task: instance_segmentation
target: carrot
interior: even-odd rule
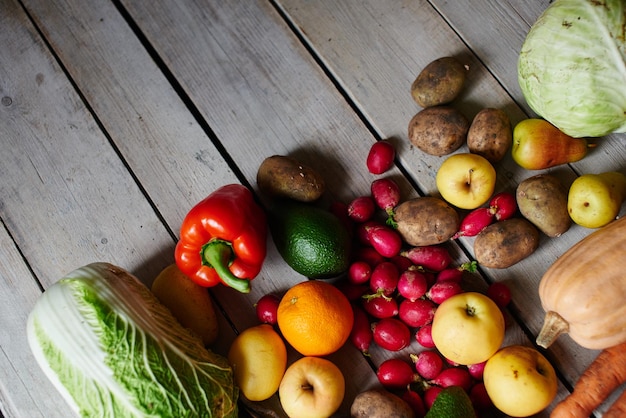
[[[574,391],[557,405],[550,415],[551,418],[588,418],[595,409],[617,388],[626,381],[626,342],[603,350],[581,375],[575,385]],[[622,407],[626,406],[626,396],[620,396]],[[615,407],[620,409],[620,404]]]
[[[603,414],[603,418],[621,418],[626,416],[626,391],[624,391],[614,402],[608,410]]]

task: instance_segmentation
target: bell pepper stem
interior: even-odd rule
[[[202,260],[203,264],[211,267],[216,270],[217,273],[220,278],[226,285],[235,289],[242,293],[249,293],[251,289],[249,280],[236,277],[229,269],[229,265],[233,256],[233,251],[230,245],[226,242],[222,240],[213,240],[202,246]]]

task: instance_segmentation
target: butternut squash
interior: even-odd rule
[[[573,246],[552,264],[540,280],[539,293],[543,308],[546,313],[543,326],[536,339],[537,345],[547,348],[562,334],[567,333],[580,346],[591,349],[604,349],[626,341],[626,272],[623,263],[626,258],[626,217],[622,217],[595,231]]]

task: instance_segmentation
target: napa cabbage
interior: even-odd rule
[[[565,133],[574,137],[599,137],[615,132],[626,132],[626,68],[625,59],[626,13],[624,0],[556,0],[543,13],[531,28],[523,44],[518,61],[518,80],[525,98],[531,109]]]
[[[192,335],[177,322],[171,314],[138,279],[122,269],[107,263],[95,263],[77,269],[48,288],[37,301],[27,320],[27,334],[30,348],[42,369],[74,411],[81,416],[100,417],[237,417],[238,388],[234,385],[232,371],[225,358],[206,349],[200,340]]]

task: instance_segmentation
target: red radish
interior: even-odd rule
[[[502,192],[495,195],[491,198],[489,202],[489,206],[496,220],[500,221],[508,219],[514,216],[518,209],[516,199],[514,194],[505,192]]]
[[[425,390],[423,397],[424,403],[427,409],[431,409],[433,404],[435,400],[439,394],[443,389],[442,387],[436,386],[432,386]]]
[[[372,247],[360,247],[355,250],[354,255],[354,260],[356,261],[358,260],[367,262],[370,266],[374,267],[381,262],[385,261],[385,258]]]
[[[369,291],[369,285],[365,284],[354,284],[346,281],[337,284],[337,288],[351,301],[360,301],[363,296]]]
[[[373,317],[380,319],[393,317],[399,314],[399,308],[396,299],[382,296],[378,294],[372,295],[364,295],[362,305],[364,310]]]
[[[474,384],[470,390],[469,396],[472,404],[477,411],[486,411],[494,407],[494,405],[486,390],[485,386],[483,382],[479,382]]]
[[[443,388],[453,386],[458,386],[462,387],[465,391],[469,391],[471,387],[472,383],[472,379],[467,369],[462,367],[449,367],[441,371],[438,376],[431,380],[430,383],[439,386]]]
[[[376,205],[372,197],[368,196],[361,196],[354,199],[348,204],[347,211],[349,218],[356,222],[365,222],[371,219],[374,214],[376,210]]]
[[[468,365],[467,367],[470,374],[474,379],[479,380],[479,381],[483,379],[483,374],[486,362],[486,361],[480,363]]]
[[[368,262],[360,260],[358,260],[351,263],[348,270],[348,281],[353,284],[363,284],[368,282],[371,276],[372,272],[372,268]]]
[[[373,334],[373,341],[381,348],[391,351],[399,351],[409,346],[411,339],[411,334],[408,326],[398,319],[392,318],[384,318],[372,324]]]
[[[373,339],[373,334],[367,313],[360,307],[352,303],[354,321],[350,336],[350,340],[355,347],[361,351],[364,355],[368,355],[370,345]]]
[[[409,300],[413,301],[420,298],[425,295],[428,288],[428,282],[425,274],[417,269],[411,269],[409,268],[400,274],[397,285],[397,290],[399,295]]]
[[[374,267],[369,280],[370,288],[372,292],[386,296],[391,296],[396,290],[400,274],[396,265],[390,261],[383,261]]]
[[[457,282],[448,280],[449,281],[439,281],[432,285],[427,292],[426,295],[429,299],[438,305],[442,303],[450,297],[463,292],[461,285]]]
[[[410,364],[405,361],[398,358],[392,358],[384,361],[379,366],[376,374],[380,383],[387,388],[405,388],[417,379],[414,371]]]
[[[426,348],[435,348],[436,346],[434,343],[432,336],[432,324],[428,324],[418,329],[415,335],[416,341],[422,346]]]
[[[273,294],[266,294],[259,299],[256,304],[255,307],[257,318],[263,323],[274,325],[277,321],[277,314],[278,306],[280,302],[280,298]]]
[[[393,257],[399,254],[401,250],[403,242],[402,243],[402,238],[396,230],[390,227],[383,225],[366,227],[369,242],[372,246],[377,251],[384,257],[389,258]]]
[[[437,281],[453,281],[460,282],[462,279],[464,271],[472,272],[476,272],[477,268],[477,261],[472,261],[470,262],[466,262],[457,267],[449,267],[437,273],[436,278]]]
[[[436,378],[440,374],[443,369],[444,361],[440,354],[433,350],[426,350],[428,351],[423,351],[418,354],[411,354],[410,357],[414,364],[417,373],[423,378],[429,380]]]
[[[410,268],[413,264],[409,259],[399,254],[397,255],[389,258],[389,261],[392,261],[398,268],[400,272],[403,272]]]
[[[402,394],[401,398],[408,403],[414,413],[416,418],[422,418],[426,413],[424,402],[421,396],[415,391],[409,388]]]
[[[438,272],[448,267],[452,262],[452,258],[449,252],[445,247],[432,245],[433,246],[428,246],[414,247],[401,254],[410,259],[415,264],[431,271]]]
[[[437,307],[433,302],[427,299],[417,299],[412,301],[408,299],[403,299],[400,303],[398,309],[398,316],[407,326],[415,328],[420,327],[432,323],[435,313]]]
[[[488,288],[486,294],[490,298],[502,309],[506,308],[509,304],[511,300],[511,292],[509,287],[505,284],[501,282],[493,282]]]
[[[359,243],[365,246],[371,246],[368,233],[368,228],[374,226],[384,225],[383,223],[376,220],[369,220],[364,222],[356,223],[355,228],[355,233]]]
[[[395,148],[391,143],[385,140],[381,140],[373,144],[370,149],[367,157],[366,164],[369,172],[373,174],[381,174],[390,169],[393,164],[395,157]]]
[[[495,218],[493,213],[489,207],[480,207],[469,212],[463,219],[460,224],[459,229],[450,239],[456,239],[462,236],[471,237],[478,235],[481,231],[494,222]]]
[[[400,189],[396,182],[389,178],[385,178],[374,180],[371,184],[371,195],[376,204],[379,208],[384,210],[388,217],[386,223],[391,226],[395,226],[395,223],[393,219],[394,211],[395,207],[400,203]]]

